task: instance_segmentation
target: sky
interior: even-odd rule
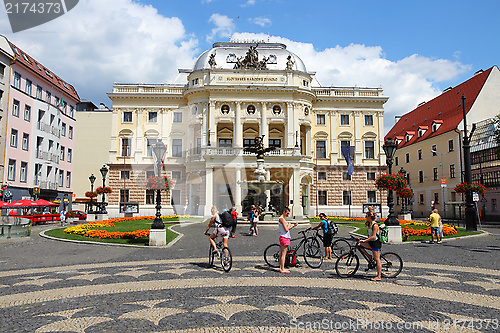
[[[303,60],[308,71],[316,73],[316,77],[322,86],[337,86],[382,87],[389,100],[385,105],[384,124],[387,133],[394,123],[394,117],[409,112],[422,102],[431,100],[448,87],[457,85],[473,76],[476,71],[498,65],[500,20],[500,0],[432,0],[359,0],[355,1],[335,0],[182,0],[80,0],[78,5],[64,15],[42,25],[13,34],[4,8],[0,8],[0,33],[52,71],[75,87],[81,98],[111,106],[111,101],[106,94],[112,91],[113,83],[173,83],[179,68],[192,68],[197,57],[214,43],[234,39],[267,40],[286,44],[287,48]]]

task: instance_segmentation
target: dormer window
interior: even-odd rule
[[[428,126],[419,126],[418,132],[418,136],[419,138],[423,136],[428,129]]]
[[[437,131],[442,124],[444,122],[441,120],[434,120],[432,123],[432,131],[433,133]]]
[[[405,139],[406,142],[408,142],[413,138],[414,134],[414,132],[412,131],[410,132],[409,130],[406,134]]]
[[[395,143],[398,145],[402,142],[404,137],[400,136],[396,136],[395,139]]]

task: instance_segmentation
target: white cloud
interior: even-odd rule
[[[344,47],[338,46],[321,50],[315,49],[313,44],[296,42],[282,37],[270,37],[270,41],[284,43],[288,49],[300,57],[306,66],[307,70],[316,72],[316,77],[323,86],[343,86],[382,87],[385,95],[389,97],[389,101],[384,105],[384,120],[386,133],[393,125],[395,116],[404,114],[414,109],[420,102],[429,101],[441,92],[436,83],[456,78],[460,74],[470,70],[470,66],[464,65],[457,60],[433,59],[415,54],[395,62],[385,58],[382,47],[353,44]],[[257,39],[268,40],[268,34],[237,33],[232,36],[236,39]]]
[[[206,38],[207,41],[212,41],[216,39],[226,39],[231,36],[235,28],[234,21],[225,15],[221,15],[216,13],[210,17],[209,22],[215,24],[216,27],[212,29],[210,34]]]
[[[249,18],[248,21],[255,24],[259,25],[262,27],[267,26],[265,25],[270,26],[271,24],[271,20],[267,18],[263,17],[258,17],[256,18]]]
[[[176,78],[178,68],[191,68],[199,53],[197,40],[191,36],[187,35],[180,19],[161,16],[154,7],[142,5],[132,0],[87,0],[80,2],[74,9],[57,19],[38,27],[15,34],[6,34],[11,41],[64,79],[75,86],[81,98],[92,100],[96,104],[101,102],[111,104],[105,93],[112,91],[113,82],[138,82],[161,83],[167,81],[171,82]],[[9,23],[0,19],[1,28]],[[9,27],[1,31],[10,31]]]
[[[240,6],[245,7],[246,7],[255,5],[256,1],[257,0],[248,0],[243,4]]]

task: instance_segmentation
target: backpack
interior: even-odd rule
[[[327,220],[328,232],[326,233],[333,235],[334,235],[338,232],[338,228],[334,221]]]
[[[382,244],[387,243],[388,239],[388,227],[384,224],[380,224],[382,225],[379,225],[378,239]]]
[[[233,225],[233,220],[231,215],[229,212],[225,211],[223,211],[223,212],[219,214],[219,216],[222,222],[222,226],[226,228],[232,228],[234,224]]]
[[[289,250],[287,253],[285,261],[285,266],[289,267],[293,267],[297,265],[298,264],[298,260],[296,252],[293,250]]]

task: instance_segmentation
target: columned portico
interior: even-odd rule
[[[213,168],[208,166],[205,170],[205,202],[204,215],[205,217],[210,216],[211,216],[211,208],[213,204],[214,206],[213,189]]]

